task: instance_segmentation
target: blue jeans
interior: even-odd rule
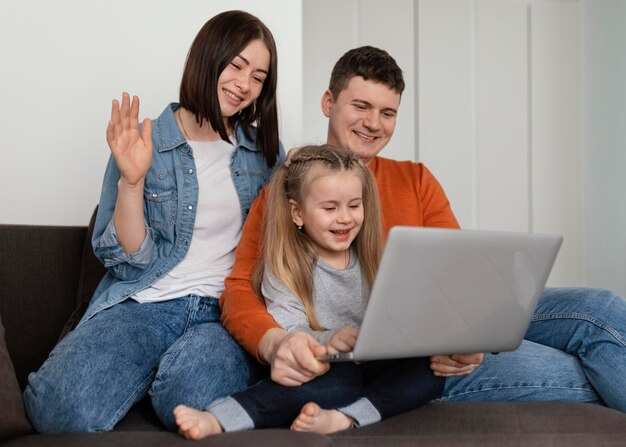
[[[220,323],[220,310],[217,299],[194,296],[188,296],[164,302],[141,304],[129,299],[95,315],[67,335],[55,348],[39,370],[29,376],[29,383],[24,393],[25,405],[35,428],[41,433],[104,431],[111,430],[130,408],[148,393],[156,413],[167,428],[177,429],[172,412],[176,404],[184,404],[202,410],[215,399],[240,391],[257,380],[257,362],[245,353]]]
[[[485,355],[485,360],[474,373],[467,376],[448,378],[442,399],[451,401],[472,400],[495,401],[532,400],[563,400],[604,404],[626,413],[626,300],[612,292],[600,289],[578,288],[547,288],[542,295],[522,345],[516,351]]]

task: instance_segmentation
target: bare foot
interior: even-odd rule
[[[198,440],[213,434],[223,433],[223,430],[215,416],[208,412],[198,410],[182,405],[178,405],[173,411],[176,422],[179,428],[179,432],[186,438],[190,440]]]
[[[355,421],[346,415],[336,410],[327,410],[320,407],[315,403],[311,402],[304,405],[300,413],[292,423],[291,430],[294,431],[313,432],[323,434],[331,433],[350,428]]]

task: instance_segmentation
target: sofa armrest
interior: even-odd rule
[[[15,374],[12,361],[7,351],[4,337],[5,333],[1,318],[0,319],[0,443],[4,440],[23,434],[30,433],[33,429],[25,413],[22,397]]]
[[[75,308],[81,270],[83,251],[87,227],[16,225],[0,225],[0,311],[6,331],[6,344],[14,364],[19,384],[24,389],[29,373],[39,368],[57,341],[67,319]]]

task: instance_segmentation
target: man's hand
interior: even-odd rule
[[[484,353],[473,353],[471,354],[463,354],[447,355],[443,356],[439,355],[430,357],[430,366],[435,376],[444,377],[449,377],[466,375],[472,373],[482,362],[484,358]]]
[[[327,348],[320,343],[307,333],[301,332],[288,333],[281,329],[272,329],[262,338],[260,349],[261,355],[271,365],[271,379],[284,386],[299,386],[327,372],[330,366],[328,362],[320,362],[317,357],[328,354]]]

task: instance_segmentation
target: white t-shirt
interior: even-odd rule
[[[151,302],[162,301],[192,294],[219,298],[224,289],[224,279],[230,274],[234,261],[234,251],[241,235],[241,207],[231,175],[230,166],[231,159],[236,146],[220,140],[207,142],[188,142],[193,151],[199,187],[196,216],[191,243],[184,259],[168,273],[149,287],[135,294],[132,298],[139,302]]]

